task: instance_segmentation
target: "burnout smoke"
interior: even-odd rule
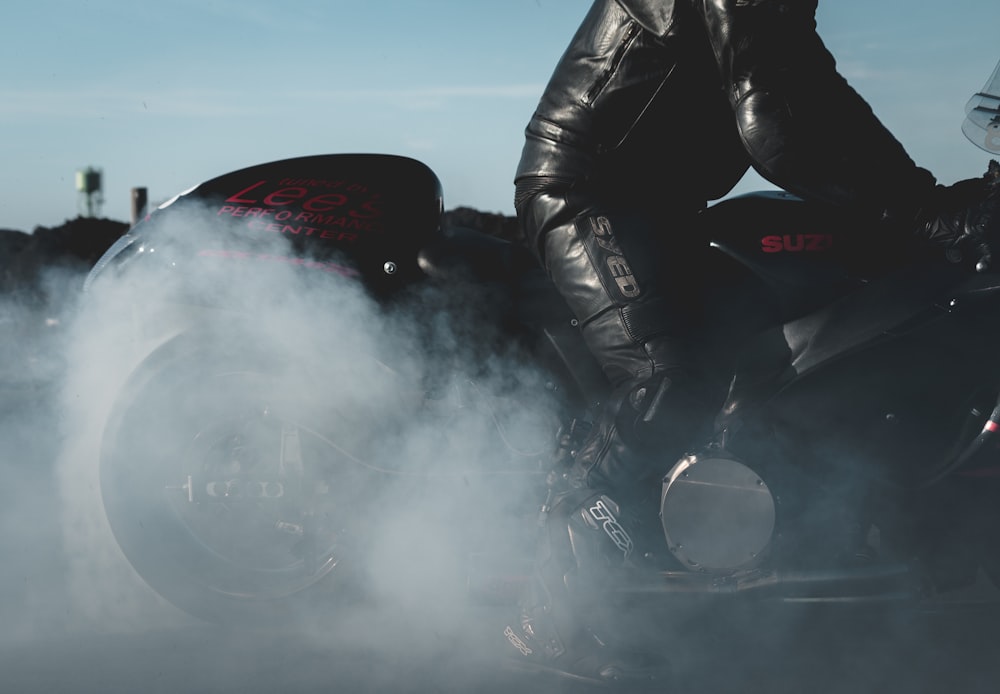
[[[532,363],[497,325],[499,298],[488,287],[454,278],[410,288],[385,305],[371,298],[346,263],[296,260],[287,232],[261,235],[253,245],[217,223],[218,210],[189,208],[171,217],[167,245],[139,236],[121,269],[110,267],[64,310],[29,296],[15,297],[0,307],[6,340],[0,344],[4,364],[28,364],[3,373],[1,518],[6,556],[0,588],[15,598],[0,605],[8,666],[18,660],[16,644],[30,644],[32,658],[43,662],[56,635],[64,640],[62,661],[78,666],[103,649],[108,669],[154,690],[200,689],[295,690],[479,691],[519,689],[524,680],[493,679],[513,586],[530,567],[539,502],[561,408],[539,365]],[[697,691],[729,691],[749,675],[766,680],[769,691],[801,691],[803,681],[833,692],[846,676],[853,691],[920,691],[926,671],[887,667],[928,651],[973,667],[992,658],[993,636],[958,622],[933,622],[867,602],[819,606],[681,592],[668,597],[632,596],[644,618],[629,637],[666,648],[677,673]],[[800,465],[812,475],[821,457],[830,466],[824,499],[801,510],[800,523],[819,528],[870,489],[872,469],[821,415],[808,437],[827,436]],[[198,618],[233,617],[225,606],[249,586],[272,597],[284,588],[345,590],[346,602],[267,602],[250,631],[215,628]],[[42,295],[76,296],[83,274],[66,268],[45,274]],[[248,585],[202,560],[221,555],[257,577]],[[875,398],[892,371],[909,372],[902,362],[868,379],[867,399]],[[193,575],[225,588],[188,603]],[[314,511],[301,517],[281,501],[305,493]],[[964,668],[971,690],[990,679]],[[825,531],[819,539],[831,546],[845,538]],[[184,532],[163,518],[171,513],[182,519]],[[822,398],[805,402],[814,409],[836,401]],[[609,597],[597,590],[594,605]]]
[[[369,297],[358,281],[317,262],[303,267],[280,234],[265,238],[252,248],[211,226],[211,214],[190,212],[172,220],[169,245],[148,245],[137,259],[93,282],[73,323],[66,353],[67,377],[60,398],[65,443],[57,467],[73,624],[80,628],[119,632],[182,625],[193,620],[157,595],[126,559],[108,522],[100,477],[97,462],[110,444],[108,420],[120,406],[134,370],[154,347],[185,331],[204,334],[203,342],[191,342],[190,375],[175,367],[161,391],[145,399],[147,429],[122,424],[119,435],[128,438],[135,470],[157,456],[174,431],[191,439],[193,421],[205,439],[215,417],[238,419],[243,408],[258,408],[246,437],[267,448],[270,422],[287,416],[301,426],[304,465],[322,469],[326,462],[306,456],[324,450],[337,459],[329,475],[309,482],[323,487],[325,514],[335,517],[347,557],[324,580],[338,584],[344,571],[363,587],[374,612],[366,622],[433,623],[435,630],[460,629],[466,610],[471,556],[518,550],[511,528],[522,527],[540,488],[540,476],[524,470],[549,452],[555,434],[554,403],[547,399],[543,378],[510,347],[487,346],[489,308],[472,309],[436,291],[417,290],[389,311]],[[174,478],[159,470],[135,475],[115,493],[140,496],[144,485],[182,500],[170,502],[184,514],[191,509],[182,499],[188,462],[177,459]],[[246,538],[211,538],[212,529],[199,526],[216,551],[243,550],[252,557],[278,533],[273,528],[247,527]],[[245,391],[246,382],[224,373],[260,368],[265,388]],[[301,531],[293,517],[271,519],[292,534]],[[195,491],[215,493],[228,478],[218,477]],[[521,460],[519,474],[501,465],[512,456]],[[152,530],[145,551],[155,552],[159,538]],[[218,312],[208,306],[221,297],[230,308]],[[197,450],[198,440],[192,440],[177,450]],[[286,614],[289,621],[323,616]],[[201,368],[220,353],[226,360]]]
[[[63,342],[60,338],[59,324],[65,318],[56,302],[46,300],[45,286],[57,290],[75,278],[69,271],[47,274],[41,278],[36,291],[16,291],[0,300],[0,476],[3,480],[0,493],[0,553],[4,558],[0,565],[0,590],[6,596],[0,609],[0,644],[14,643],[46,633],[59,621],[63,605],[52,600],[53,594],[59,595],[64,564],[60,554],[61,542],[59,527],[53,519],[60,509],[52,489],[51,462],[60,427],[49,404],[56,386],[54,380],[62,371],[61,359]]]

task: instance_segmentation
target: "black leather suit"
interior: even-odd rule
[[[771,182],[802,197],[849,207],[889,226],[910,224],[936,183],[930,172],[917,167],[864,101],[837,72],[834,60],[815,31],[816,0],[595,0],[559,63],[526,130],[526,140],[516,176],[516,207],[523,230],[578,319],[585,338],[615,387],[612,398],[561,483],[554,486],[546,517],[533,596],[527,602],[518,631],[504,633],[516,648],[558,660],[581,625],[571,618],[573,593],[584,594],[583,585],[600,591],[604,566],[629,562],[636,550],[628,517],[639,515],[640,482],[680,454],[713,399],[703,391],[698,360],[698,317],[689,286],[699,274],[691,262],[689,219],[709,201],[724,196],[751,166]]]
[[[677,408],[660,406],[650,419],[650,404],[658,397],[686,401],[697,384],[697,311],[686,287],[698,278],[688,250],[687,220],[710,200],[724,196],[751,166],[777,186],[806,197],[850,207],[880,220],[912,220],[936,182],[929,172],[916,166],[859,95],[843,80],[815,30],[815,0],[596,0],[559,63],[526,130],[526,140],[516,177],[516,208],[525,233],[580,322],[586,340],[618,390],[606,421],[578,462],[586,467],[587,487],[617,491],[642,476],[642,463],[628,453],[636,445],[671,443],[660,432],[683,435],[673,423]],[[664,373],[674,383],[661,386]]]

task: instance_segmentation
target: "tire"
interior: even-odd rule
[[[315,614],[318,605],[358,598],[361,580],[351,567],[363,543],[363,511],[377,493],[385,473],[368,464],[378,420],[359,398],[329,406],[331,382],[303,367],[294,356],[278,360],[250,336],[221,340],[219,334],[185,334],[160,347],[137,368],[119,395],[104,432],[100,465],[101,492],[110,527],[128,560],[147,584],[176,606],[201,619],[226,623],[272,623]]]

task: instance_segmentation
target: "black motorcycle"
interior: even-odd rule
[[[514,241],[443,224],[442,190],[435,173],[415,159],[381,154],[330,154],[266,163],[216,177],[157,207],[107,252],[87,279],[88,294],[127,295],[134,327],[125,378],[107,419],[100,459],[102,497],[113,533],[129,561],[148,584],[177,606],[203,619],[274,618],[333,602],[368,599],[375,570],[403,582],[443,576],[477,600],[508,601],[516,595],[532,552],[534,520],[548,473],[569,457],[609,386],[583,344],[574,319],[529,252]],[[699,215],[701,246],[692,250],[691,299],[705,318],[705,361],[714,365],[721,402],[712,433],[680,461],[664,460],[659,500],[664,550],[660,570],[628,588],[646,596],[743,595],[755,600],[926,603],[946,591],[1000,578],[1000,377],[995,356],[1000,348],[1000,276],[916,248],[904,254],[852,218],[785,193],[758,193],[721,201]]]

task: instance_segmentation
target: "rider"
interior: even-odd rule
[[[985,250],[985,227],[999,202],[987,197],[986,176],[945,187],[914,161],[837,71],[834,60],[815,31],[816,0],[595,0],[553,73],[529,124],[516,178],[515,209],[526,236],[577,318],[585,339],[612,383],[612,396],[563,474],[551,476],[535,571],[518,619],[504,626],[513,656],[539,667],[598,682],[631,681],[657,676],[662,663],[622,648],[611,610],[599,610],[626,567],[641,565],[647,544],[638,527],[659,527],[646,482],[664,474],[650,460],[675,460],[721,399],[709,384],[698,361],[697,310],[688,303],[699,272],[684,249],[693,215],[730,190],[751,166],[772,183],[805,199],[837,206],[870,220],[901,240],[915,238],[976,260]]]

